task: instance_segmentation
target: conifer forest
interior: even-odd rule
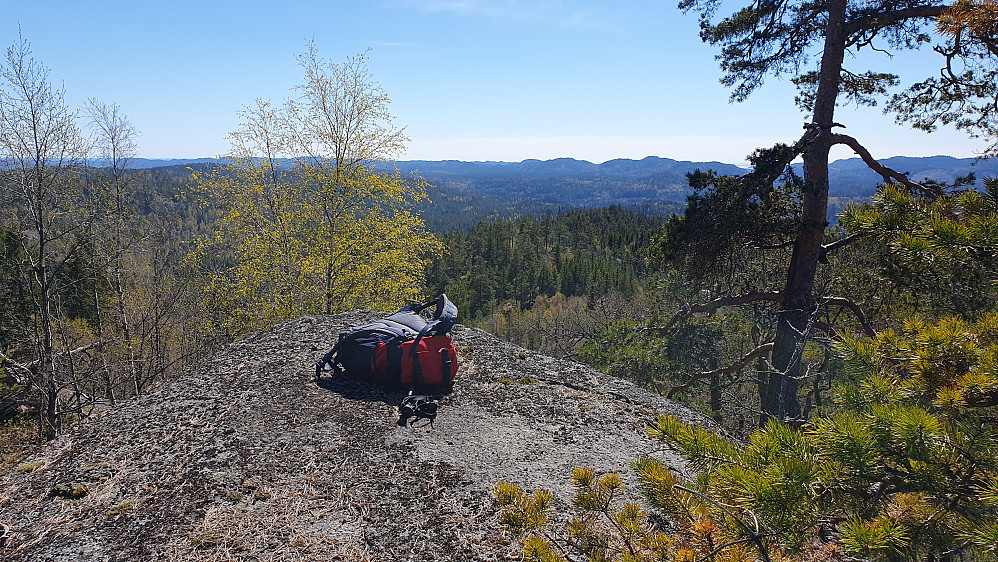
[[[311,42],[297,59],[303,79],[289,99],[245,106],[230,137],[232,152],[215,162],[138,169],[137,130],[115,103],[92,99],[75,109],[24,38],[10,46],[0,68],[0,468],[11,469],[39,444],[147,392],[227,343],[295,318],[361,309],[389,311],[445,292],[460,310],[459,321],[525,347],[587,364],[688,405],[717,423],[707,428],[660,416],[647,433],[688,460],[682,472],[651,458],[633,459],[645,502],[624,503],[622,478],[580,467],[569,476],[577,494],[569,507],[554,502],[551,493],[500,482],[492,491],[503,528],[521,542],[524,560],[735,561],[901,560],[949,562],[998,559],[998,178],[968,176],[947,182],[917,181],[885,165],[834,121],[838,105],[880,103],[900,121],[923,131],[949,124],[981,138],[985,157],[998,152],[998,8],[988,0],[754,2],[736,10],[712,0],[682,0],[680,9],[699,18],[703,41],[714,47],[733,101],[745,100],[774,76],[794,82],[809,120],[798,139],[747,149],[752,168],[738,176],[703,168],[686,175],[686,201],[646,201],[644,205],[576,206],[534,198],[501,200],[443,188],[394,165],[409,139],[388,110],[388,95],[369,73],[366,53],[330,63]],[[874,194],[830,202],[829,150],[846,145],[880,178]],[[862,65],[861,47],[899,51],[934,47],[940,64],[892,95],[900,77]]]

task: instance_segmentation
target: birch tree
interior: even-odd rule
[[[79,350],[61,349],[56,334],[56,310],[60,293],[66,288],[60,282],[67,266],[79,257],[82,245],[81,234],[88,218],[83,214],[67,212],[84,199],[77,167],[85,153],[85,143],[76,122],[76,114],[66,104],[63,90],[52,84],[48,68],[33,58],[27,41],[22,38],[7,49],[0,70],[0,198],[4,222],[17,231],[24,261],[18,264],[18,275],[30,303],[31,313],[21,331],[28,339],[18,347],[17,358],[5,355],[10,350],[2,350],[12,373],[43,396],[39,425],[40,433],[50,435],[58,429],[58,396],[60,389],[56,367],[59,360],[68,359]]]
[[[440,251],[440,244],[426,232],[422,220],[412,213],[412,205],[425,197],[425,184],[416,177],[403,177],[392,165],[407,139],[389,111],[389,97],[368,71],[366,53],[337,64],[321,59],[313,42],[298,60],[306,76],[294,97],[277,106],[263,99],[240,111],[240,126],[230,134],[232,148],[228,165],[212,173],[195,175],[205,203],[217,207],[222,215],[213,236],[203,240],[191,263],[212,266],[208,295],[227,315],[219,321],[230,334],[304,314],[329,313],[360,307],[392,308],[420,297],[426,257]]]

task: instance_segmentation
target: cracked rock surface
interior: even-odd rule
[[[184,560],[503,560],[516,550],[502,540],[489,488],[505,480],[531,489],[549,488],[562,503],[571,501],[571,468],[585,464],[599,471],[619,471],[634,490],[629,464],[639,456],[654,455],[678,467],[681,461],[645,436],[645,428],[657,413],[669,413],[689,423],[711,423],[686,408],[625,382],[573,362],[554,359],[508,344],[483,331],[456,326],[452,334],[462,365],[452,392],[441,399],[434,426],[398,427],[396,406],[405,394],[343,377],[315,383],[314,365],[343,329],[379,318],[382,314],[362,311],[330,316],[300,318],[225,347],[206,362],[120,408],[89,420],[52,442],[18,468],[0,476],[0,521],[11,529],[0,559],[41,561]]]

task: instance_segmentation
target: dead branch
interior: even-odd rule
[[[770,557],[761,537],[758,517],[750,510],[744,510],[752,515],[755,525],[754,531],[740,518],[735,515],[729,510],[732,506],[720,503],[706,495],[675,483],[672,488],[681,490],[690,494],[695,495],[719,508],[730,518],[738,523],[748,536],[751,541],[755,543],[762,557],[763,562],[770,562]]]
[[[833,305],[840,306],[849,310],[854,314],[861,325],[865,334],[872,338],[876,336],[876,332],[859,305],[849,299],[842,297],[824,297],[820,300],[820,304],[827,305]]]
[[[815,329],[825,333],[828,337],[833,338],[836,336],[837,332],[834,327],[829,324],[825,322],[819,321],[812,321],[810,325]]]
[[[30,380],[34,373],[31,368],[31,364],[23,364],[16,361],[7,356],[2,352],[0,352],[0,362],[5,362],[11,365],[17,370],[26,374],[26,378],[23,379],[14,373],[10,373],[19,384],[25,384]]]
[[[76,354],[88,351],[98,346],[98,341],[75,348],[74,349],[57,353],[52,356],[53,362],[56,362],[65,357],[71,357]],[[30,366],[38,363],[38,361],[34,361],[28,364]]]
[[[998,391],[991,390],[986,392],[976,394],[968,396],[965,393],[964,401],[967,406],[973,408],[977,408],[992,407],[998,405]]]
[[[819,261],[821,263],[827,263],[827,255],[832,252],[836,251],[840,248],[850,244],[863,237],[865,235],[854,233],[835,241],[821,247]]]
[[[843,134],[833,134],[832,139],[833,144],[843,144],[853,149],[871,169],[880,175],[886,183],[894,182],[902,185],[912,192],[917,192],[929,197],[936,198],[943,195],[942,189],[938,186],[932,185],[923,185],[912,181],[905,175],[885,166],[872,157],[869,151],[854,138]]]
[[[22,379],[16,375],[11,374],[21,384],[27,384],[35,374],[34,368],[40,364],[40,360],[36,360],[23,364],[16,361],[0,352],[0,362],[5,362],[16,368],[19,371],[27,375],[27,379]],[[74,349],[53,354],[52,359],[55,362],[64,357],[71,357],[76,354],[87,351],[95,347],[98,343],[94,342]]]
[[[741,295],[719,297],[706,303],[691,305],[687,302],[675,313],[665,325],[637,328],[642,332],[653,332],[658,335],[666,335],[674,325],[695,313],[706,313],[715,311],[719,308],[744,304],[761,301],[780,303],[782,299],[781,292],[752,292]]]
[[[753,292],[745,294],[719,297],[706,303],[691,305],[687,302],[675,313],[666,324],[658,326],[639,327],[635,330],[641,332],[650,332],[660,336],[666,336],[674,325],[690,317],[695,313],[709,313],[726,306],[735,306],[755,302],[781,302],[782,296],[780,292]],[[818,304],[839,306],[848,309],[859,321],[865,334],[870,337],[874,337],[876,332],[869,320],[859,305],[847,298],[831,296],[821,298]],[[834,330],[830,326],[822,325],[817,328],[832,335]]]
[[[687,390],[698,380],[720,376],[733,374],[743,369],[746,365],[759,356],[770,352],[774,346],[774,342],[769,342],[756,347],[740,360],[725,367],[709,371],[699,373],[694,375],[684,384],[673,388],[667,393],[667,398],[672,398],[676,393]]]

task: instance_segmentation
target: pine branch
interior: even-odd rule
[[[754,537],[745,538],[736,540],[729,542],[717,547],[709,553],[700,558],[697,562],[705,562],[709,560],[712,560],[714,555],[731,546],[743,543],[750,542],[754,542]]]
[[[726,509],[725,506],[708,496],[682,486],[676,483],[673,488],[678,489],[697,496],[716,506],[724,513],[730,517],[739,524],[759,550],[764,562],[771,562],[767,550],[762,542],[758,526],[758,520],[753,514],[756,524],[755,532],[740,518],[736,516]]]
[[[669,331],[674,325],[695,313],[702,313],[713,312],[722,307],[746,304],[750,302],[768,302],[781,303],[782,297],[780,292],[752,292],[741,295],[719,297],[706,303],[691,305],[687,302],[675,313],[665,325],[637,328],[642,332],[653,332],[659,335],[667,335]]]
[[[864,332],[867,336],[872,338],[876,336],[876,332],[859,305],[849,299],[842,297],[824,297],[820,300],[820,304],[841,306],[848,309],[856,316],[862,327]]]
[[[738,372],[754,359],[759,356],[772,351],[775,342],[770,342],[756,347],[740,360],[728,366],[710,371],[702,372],[692,376],[687,382],[682,385],[673,388],[668,392],[667,397],[671,399],[676,393],[687,390],[697,381],[702,379],[731,374]]]
[[[950,6],[940,5],[934,6],[915,6],[903,9],[865,15],[845,23],[844,30],[847,35],[852,35],[863,31],[878,30],[913,19],[927,19],[936,18],[947,10]]]
[[[872,157],[869,151],[854,138],[843,134],[833,134],[832,139],[832,144],[843,144],[853,149],[871,169],[880,175],[886,183],[894,182],[902,185],[912,192],[917,192],[934,199],[943,195],[942,189],[938,186],[932,185],[923,185],[912,181],[905,175],[885,166]]]

